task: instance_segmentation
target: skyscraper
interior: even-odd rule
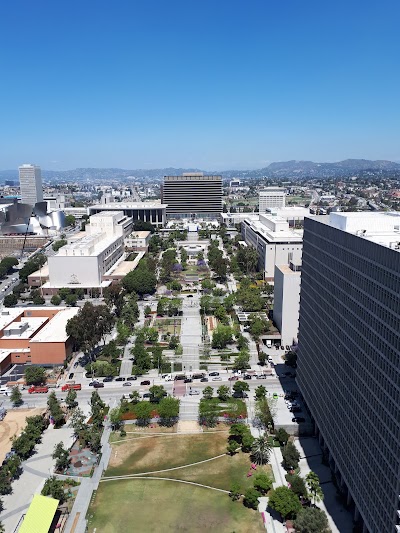
[[[19,167],[19,174],[21,197],[21,202],[29,204],[33,206],[38,202],[43,201],[43,193],[41,173],[40,167],[32,164],[25,164]]]
[[[222,180],[221,176],[204,175],[201,173],[187,173],[180,176],[165,176],[162,188],[162,203],[167,205],[167,218],[219,218],[222,210]]]
[[[400,300],[400,216],[396,213],[333,213],[328,217],[305,218],[302,265],[297,381],[316,426],[316,431],[327,455],[338,486],[354,509],[355,520],[362,519],[364,531],[375,533],[391,533],[400,531],[399,508],[400,481]]]

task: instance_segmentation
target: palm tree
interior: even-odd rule
[[[271,450],[271,446],[268,441],[267,437],[264,435],[255,439],[252,448],[251,456],[254,462],[259,465],[263,465],[268,463],[269,461]]]

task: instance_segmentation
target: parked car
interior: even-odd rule
[[[282,344],[280,347],[281,350],[285,350],[285,348]]]
[[[204,376],[204,374],[200,373],[196,374],[194,374],[192,375],[192,379],[202,379]]]
[[[213,371],[214,372],[209,372],[209,376],[219,376],[219,372]]]
[[[131,376],[127,378],[127,381],[135,381],[137,380],[137,376]]]
[[[96,380],[92,380],[94,381],[89,382],[89,386],[95,386],[93,385],[100,383]]]
[[[259,374],[257,377],[257,379],[266,379],[267,377],[267,375],[265,374]]]
[[[187,295],[187,298],[193,298],[193,296],[194,295],[191,294]]]
[[[212,381],[222,381],[222,378],[220,376],[216,376],[212,378]]]
[[[149,399],[151,398],[151,394],[149,393],[144,393],[142,396],[143,399]]]
[[[70,380],[74,377],[74,373],[73,372],[69,374],[68,379]]]
[[[275,349],[278,350],[279,350],[279,345],[275,345]]]
[[[104,388],[104,384],[105,383],[97,382],[93,384],[93,387],[96,388]]]
[[[300,423],[305,422],[305,418],[303,417],[297,417],[297,416],[292,418],[292,422],[295,422]]]
[[[239,379],[238,376],[230,376],[228,379],[228,381],[235,381]]]
[[[246,374],[243,376],[244,381],[245,380],[250,380],[252,379],[252,375]]]
[[[244,398],[248,398],[248,397],[247,393],[238,391],[234,391],[232,395],[233,398],[240,398],[240,399]]]
[[[276,393],[273,393],[273,399],[278,399],[279,395],[278,397],[278,393],[274,392]]]
[[[185,378],[184,383],[192,383],[193,381],[193,379],[191,378]]]
[[[189,393],[189,395],[199,395],[200,393],[200,391],[193,389],[195,390],[190,390]]]
[[[143,380],[145,381],[141,381],[140,385],[150,385],[150,380]]]
[[[113,377],[109,376],[108,376],[103,379],[103,383],[107,382],[111,382],[113,381]]]
[[[77,363],[76,361],[73,366],[75,368],[77,368],[79,365],[78,361]]]
[[[201,378],[200,382],[208,382],[209,381],[207,377],[202,377],[204,378]]]
[[[124,377],[118,377],[114,380],[119,382],[123,381],[126,381],[126,378]]]
[[[127,381],[123,383],[123,386],[132,386],[131,382],[129,381]]]
[[[289,408],[289,412],[290,411],[294,413],[296,412],[300,412],[301,411],[301,407],[297,406],[292,406]]]
[[[288,345],[286,345],[286,350],[289,351],[290,350],[290,346]]]

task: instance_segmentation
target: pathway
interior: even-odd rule
[[[202,342],[202,327],[200,314],[199,295],[195,295],[189,299],[183,298],[181,329],[181,343],[183,348],[182,361],[182,368],[183,372],[191,372],[198,371],[200,366],[199,355],[199,347]]]

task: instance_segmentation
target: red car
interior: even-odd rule
[[[228,378],[228,381],[235,381],[239,379],[237,376],[232,376]]]

